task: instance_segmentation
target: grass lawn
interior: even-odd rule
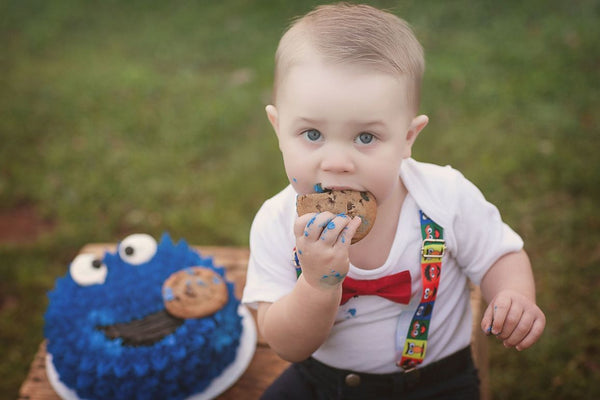
[[[83,243],[117,241],[129,233],[146,232],[158,236],[165,231],[199,245],[247,245],[250,223],[260,204],[287,184],[274,135],[263,112],[270,97],[273,52],[288,20],[311,9],[318,1],[268,1],[224,0],[218,2],[76,1],[6,0],[0,4],[0,215],[10,215],[24,208],[32,210],[47,229],[26,240],[10,240],[11,231],[0,236],[0,262],[0,397],[15,398],[42,336],[46,295]],[[539,303],[549,319],[544,336],[534,347],[521,353],[505,349],[491,337],[491,384],[495,399],[600,399],[600,227],[600,137],[598,116],[600,71],[600,4],[596,1],[481,1],[473,2],[374,1],[369,3],[391,9],[409,21],[426,49],[427,62],[422,109],[432,120],[415,145],[414,158],[456,167],[481,188],[487,198],[500,208],[506,221],[523,236],[535,269]]]

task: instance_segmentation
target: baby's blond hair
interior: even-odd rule
[[[424,62],[423,49],[408,24],[400,18],[390,13],[365,5],[356,5],[343,3],[320,6],[294,22],[280,40],[275,57],[274,99],[276,101],[277,90],[290,67],[297,63],[312,50],[326,62],[364,66],[378,71],[408,78],[408,94],[409,103],[416,114],[419,106],[421,82],[424,70]]]

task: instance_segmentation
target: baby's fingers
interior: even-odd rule
[[[506,340],[510,338],[514,334],[519,335],[523,332],[515,332],[521,323],[524,315],[524,310],[522,306],[518,303],[512,302],[501,327],[499,328],[500,330],[495,333],[498,338],[504,341],[507,346]],[[529,321],[529,327],[522,327],[521,330],[526,329],[528,330],[531,324],[531,321]]]
[[[340,246],[348,246],[351,244],[351,240],[360,226],[362,222],[361,217],[355,217],[351,219],[348,217],[346,217],[347,223],[343,227],[338,234],[337,240],[335,245]]]
[[[532,315],[525,313],[523,313],[520,318],[515,325],[511,332],[506,329],[497,337],[502,340],[505,347],[513,347],[519,344],[526,338],[530,331],[534,323],[534,319]]]
[[[314,222],[319,214],[317,213],[307,213],[297,218],[294,225],[294,233],[296,237],[300,237],[305,235],[310,227]]]
[[[511,306],[511,301],[510,297],[496,298],[489,305],[484,315],[482,322],[482,328],[486,334],[498,335],[502,333],[505,322]]]
[[[323,223],[321,232],[319,238],[323,243],[332,246],[349,246],[353,236],[360,225],[361,221],[359,217],[351,218],[344,214],[339,214],[328,220]]]
[[[526,349],[535,343],[541,335],[545,326],[545,317],[543,313],[536,304],[522,296],[506,293],[502,293],[492,300],[485,313],[482,319],[481,326],[485,333],[495,335],[498,339],[502,340],[505,347],[515,347],[519,350]]]
[[[481,324],[481,328],[484,332],[486,335],[490,335],[491,333],[493,321],[493,312],[494,314],[493,308],[493,304],[489,304],[484,313],[482,319]]]
[[[519,351],[524,350],[530,347],[539,339],[543,332],[545,327],[546,322],[545,317],[542,313],[541,318],[535,319],[531,328],[528,333],[521,342],[516,345],[516,349]]]
[[[319,239],[325,243],[329,244],[333,246],[337,242],[339,237],[341,233],[348,224],[349,220],[350,221],[346,215],[341,214],[339,215],[333,215],[325,221],[320,226],[322,229],[319,234]]]

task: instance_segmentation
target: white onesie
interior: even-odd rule
[[[439,288],[428,335],[428,348],[422,367],[468,346],[471,335],[471,321],[470,300],[467,278],[477,285],[495,261],[505,254],[520,250],[523,245],[521,238],[502,221],[497,208],[485,200],[480,191],[456,169],[418,162],[410,158],[403,161],[400,174],[408,193],[402,207],[393,244],[388,257],[383,265],[373,270],[364,270],[351,265],[347,276],[356,279],[374,279],[408,270],[412,281],[411,303],[407,305],[396,303],[378,296],[358,296],[341,305],[329,337],[313,355],[315,359],[333,367],[371,373],[387,373],[400,371],[395,362],[395,338],[398,321],[406,321],[406,326],[400,327],[399,332],[408,332],[408,326],[420,299],[422,290],[420,263],[421,238],[419,209],[444,228],[447,249],[443,259],[443,266]],[[293,227],[296,217],[296,192],[289,186],[265,202],[255,217],[250,234],[250,258],[242,302],[254,308],[260,302],[274,302],[291,291],[297,280],[293,256],[295,241]]]

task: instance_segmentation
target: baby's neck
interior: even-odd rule
[[[350,262],[357,268],[370,270],[375,269],[383,265],[387,259],[394,241],[398,223],[403,204],[407,194],[407,190],[401,180],[397,191],[390,196],[384,203],[378,205],[376,220],[371,230],[367,236],[359,242],[350,247]]]

